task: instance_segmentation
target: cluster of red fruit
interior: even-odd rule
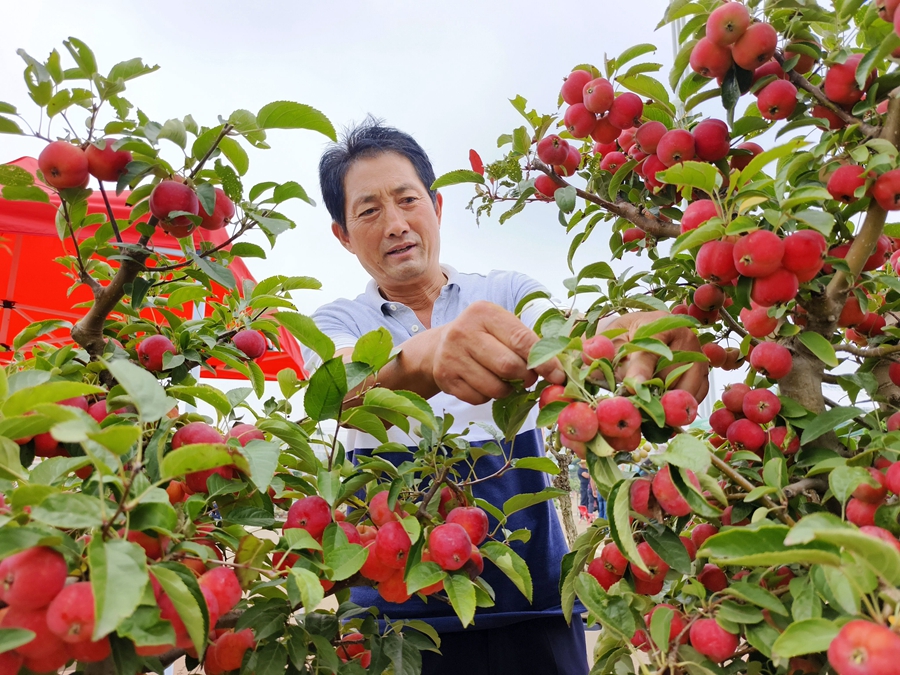
[[[149,200],[150,213],[157,218],[165,231],[175,237],[186,237],[197,227],[188,215],[200,217],[199,227],[209,230],[217,230],[223,228],[235,214],[235,206],[220,187],[215,188],[215,202],[212,214],[207,213],[192,188],[180,180],[171,179],[162,181],[154,187]]]
[[[399,501],[392,510],[388,505],[388,491],[375,493],[369,503],[369,515],[372,525],[362,522],[356,525],[346,521],[340,511],[333,514],[325,499],[315,495],[296,500],[290,507],[284,529],[302,528],[320,542],[326,527],[335,520],[346,536],[349,543],[363,545],[369,552],[360,572],[362,576],[377,583],[376,589],[385,601],[401,604],[411,597],[404,579],[404,572],[412,545],[411,539],[401,520],[404,512]],[[448,510],[447,506],[457,500],[450,488],[442,488],[440,495],[439,513],[445,522],[432,528],[427,537],[427,546],[422,552],[422,562],[434,562],[445,571],[457,571],[467,566],[477,577],[483,570],[483,559],[478,548],[488,534],[488,521],[486,513],[478,507],[457,506]],[[273,564],[277,570],[292,566],[300,557],[296,554],[277,554],[273,555]],[[429,595],[443,590],[443,581],[417,591],[423,595]],[[327,591],[331,588],[331,581],[323,580],[323,585]]]
[[[224,437],[216,428],[204,422],[191,422],[181,427],[174,433],[171,443],[172,450],[176,450],[186,445],[201,444],[225,444],[230,439],[236,439],[243,448],[252,440],[265,440],[265,433],[253,425],[245,424],[239,424],[230,429]],[[183,485],[179,486],[185,495],[210,492],[207,483],[211,475],[218,475],[227,481],[236,477],[236,467],[230,465],[186,474]]]
[[[132,153],[123,150],[115,151],[113,139],[104,138],[96,143],[89,143],[84,147],[65,141],[55,141],[48,144],[39,155],[38,164],[45,182],[52,187],[59,189],[86,187],[90,175],[101,181],[117,181],[126,171],[126,167],[132,160]]]
[[[231,611],[241,601],[242,591],[238,578],[230,567],[218,566],[204,573],[198,581],[208,611],[210,631],[210,645],[206,653],[207,665],[207,675],[213,675],[240,667],[245,652],[256,644],[252,632],[248,630],[238,632],[230,631],[215,631],[214,628],[219,618]],[[151,574],[151,583],[156,601],[159,607],[161,618],[172,623],[175,634],[175,644],[136,647],[137,654],[141,656],[156,656],[176,648],[182,648],[196,659],[193,643],[181,618],[169,597]],[[210,671],[208,663],[211,657],[218,668]]]
[[[39,155],[38,164],[46,183],[52,187],[59,189],[87,187],[90,174],[101,181],[116,181],[126,172],[127,166],[132,160],[132,154],[124,150],[114,151],[114,139],[103,139],[96,144],[89,143],[84,147],[65,141],[55,141],[48,144]],[[151,214],[157,218],[166,232],[177,237],[187,237],[195,228],[194,222],[183,214],[200,217],[199,226],[209,230],[217,230],[223,228],[235,214],[234,204],[220,188],[215,188],[215,205],[212,213],[207,213],[191,187],[179,180],[164,180],[156,186],[150,196],[149,205]],[[170,218],[175,211],[179,213]]]
[[[164,354],[174,355],[180,353],[174,343],[166,336],[158,334],[146,337],[136,346],[136,353],[139,361],[147,370],[157,373],[164,370]],[[242,352],[250,360],[255,360],[263,356],[268,349],[267,340],[260,330],[243,329],[236,332],[232,339],[234,346]]]
[[[568,403],[560,412],[557,422],[562,445],[573,450],[583,460],[587,452],[587,445],[599,435],[615,450],[621,452],[632,452],[640,445],[642,437],[641,427],[642,415],[630,398],[623,396],[604,397],[590,402],[576,401],[566,395],[564,385],[549,385],[541,391],[539,402],[540,409],[554,402]],[[664,393],[660,399],[665,415],[665,425],[674,429],[691,424],[697,417],[698,403],[691,393],[681,390],[671,390]],[[613,342],[603,334],[583,340],[582,360],[586,368],[591,368],[597,360],[603,359],[611,363],[616,359],[617,350]]]
[[[723,407],[714,410],[710,417],[709,422],[714,434],[709,440],[715,447],[720,447],[727,439],[733,450],[744,450],[752,452],[762,458],[766,444],[771,443],[786,455],[796,454],[800,446],[799,438],[786,426],[774,425],[767,429],[767,425],[774,423],[781,410],[781,401],[771,390],[763,388],[752,389],[746,384],[739,383],[726,386],[721,398]]]
[[[20,445],[31,443],[35,456],[44,458],[69,456],[67,448],[54,438],[50,432],[46,432],[35,435],[23,437],[16,439],[16,443]],[[102,397],[97,399],[91,404],[85,396],[79,396],[59,401],[58,405],[79,409],[88,413],[99,425],[111,414],[122,414],[126,412],[126,408],[122,408],[112,411],[108,410],[106,398]],[[91,465],[75,471],[80,478],[85,479],[94,470]]]
[[[629,563],[616,544],[611,542],[605,545],[598,556],[589,564],[588,571],[606,591],[623,578],[629,568],[634,584],[635,592],[647,595],[654,595],[661,592],[669,567],[646,541],[638,544],[637,550],[648,571]],[[644,617],[646,625],[650,626],[654,612],[666,607],[673,612],[667,645],[656,645],[666,652],[676,640],[678,644],[690,644],[699,652],[716,662],[722,662],[733,656],[739,644],[739,636],[725,630],[713,618],[703,618],[699,613],[688,620],[674,605],[662,603],[657,605]],[[680,536],[692,563],[695,559],[696,552],[703,542],[719,530],[706,522],[694,527],[690,537]],[[728,586],[728,580],[723,569],[708,563],[699,574],[697,579],[711,592],[719,592]],[[634,646],[645,651],[651,651],[652,643],[647,631],[638,628],[631,641]],[[779,585],[785,585],[789,579],[779,578]]]
[[[109,635],[93,641],[96,609],[91,581],[67,582],[68,567],[63,555],[50,547],[34,547],[7,557],[0,565],[0,598],[7,606],[0,610],[0,627],[27,629],[36,635],[27,643],[0,655],[0,670],[10,675],[15,675],[23,666],[33,672],[43,673],[60,669],[73,659],[86,663],[99,662],[111,655]],[[240,601],[242,591],[236,575],[230,568],[218,567],[200,576],[199,585],[207,604],[211,626]],[[218,635],[207,653],[217,655],[222,668],[206,673],[213,675],[240,667],[244,652],[255,645],[251,631],[226,631]],[[137,654],[143,656],[159,655],[180,646],[192,652],[193,646],[185,627],[172,602],[151,574],[151,581],[162,619],[171,621],[176,637],[176,643],[136,648]]]

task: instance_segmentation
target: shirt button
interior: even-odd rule
[[[411,329],[413,333],[414,333],[418,332],[419,328],[419,326],[417,325],[413,325]]]
[[[389,307],[390,309],[395,311],[397,309],[397,305],[395,304],[390,304]]]

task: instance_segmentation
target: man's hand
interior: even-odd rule
[[[533,385],[539,375],[554,383],[563,384],[567,378],[558,360],[554,358],[532,370],[527,368],[528,352],[539,339],[536,333],[523,323],[512,313],[497,305],[482,300],[471,305],[449,324],[432,330],[436,334],[432,354],[424,355],[429,361],[427,368],[439,389],[471,404],[479,404],[511,394],[512,388],[507,382],[521,380],[527,386]]]
[[[669,315],[669,313],[661,311],[631,313],[616,317],[604,325],[599,326],[599,333],[615,329],[625,329],[625,332],[612,340],[617,347],[624,343],[632,340],[635,333],[639,328]],[[623,380],[633,378],[639,382],[651,379],[654,375],[658,360],[657,356],[649,352],[639,351],[630,354],[621,362],[616,374],[618,379]],[[707,362],[697,362],[675,382],[675,388],[685,390],[692,394],[698,402],[705,398],[709,389],[709,367]],[[687,326],[662,332],[654,336],[674,351],[702,351],[698,337]],[[680,363],[663,370],[660,374],[663,378]]]

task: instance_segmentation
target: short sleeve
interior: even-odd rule
[[[354,346],[361,335],[351,312],[345,309],[339,302],[325,304],[314,312],[312,318],[317,327],[333,341],[336,350],[346,349]],[[321,356],[305,345],[301,345],[304,365],[310,374],[322,363]]]

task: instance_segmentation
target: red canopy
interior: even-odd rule
[[[85,286],[79,286],[69,295],[72,280],[54,258],[75,252],[71,239],[60,240],[55,227],[55,219],[59,201],[53,193],[49,193],[51,204],[27,201],[10,201],[0,197],[0,363],[8,359],[13,338],[32,322],[51,319],[62,319],[74,323],[86,313],[86,308],[78,305],[92,301],[92,292]],[[302,378],[304,374],[302,357],[298,343],[284,328],[279,328],[279,338],[282,351],[270,351],[256,361],[268,380],[274,380],[281,369],[291,368]],[[154,249],[174,258],[184,258],[177,240],[158,229],[149,242]],[[126,224],[131,208],[126,204],[127,192],[120,195],[107,191],[116,220]],[[195,243],[206,240],[219,245],[229,237],[225,230],[212,231],[199,229],[194,234]],[[243,261],[236,257],[229,266],[241,289],[243,280],[254,279]],[[63,329],[41,337],[41,341],[62,344],[71,342],[70,331]],[[106,213],[106,207],[98,190],[88,200],[88,213]],[[9,163],[35,174],[38,167],[35,158],[24,157]],[[241,380],[244,375],[217,363],[216,376]],[[136,243],[141,236],[133,227],[121,232],[124,243]],[[80,228],[76,234],[79,241],[93,235],[98,226]],[[220,299],[226,291],[214,284],[215,296]],[[206,317],[211,313],[210,307],[205,307]]]

